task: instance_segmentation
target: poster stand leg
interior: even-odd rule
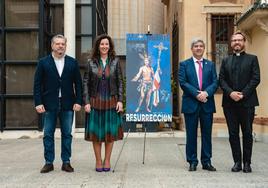
[[[129,127],[126,137],[125,136],[124,141],[118,156],[115,164],[112,171],[114,174],[115,170],[115,169],[119,160],[125,144],[127,142],[127,138],[128,138],[130,132],[130,128]]]
[[[142,125],[144,125],[144,142],[143,155],[143,160],[142,164],[145,164],[145,153],[146,139],[146,123]]]

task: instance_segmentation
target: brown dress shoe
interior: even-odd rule
[[[61,170],[68,172],[74,172],[74,168],[69,164],[71,163],[63,163],[62,166]]]
[[[53,164],[45,164],[41,170],[40,169],[40,173],[47,173],[54,170],[54,168]]]

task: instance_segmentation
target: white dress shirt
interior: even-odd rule
[[[56,67],[60,77],[61,77],[64,67],[65,61],[64,62],[65,56],[65,55],[61,58],[57,58],[52,54]],[[59,97],[61,97],[61,87],[59,90]]]

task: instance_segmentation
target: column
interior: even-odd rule
[[[67,43],[66,54],[70,56],[75,58],[75,45],[76,39],[75,14],[76,11],[75,6],[75,0],[64,0],[64,35],[67,39]],[[72,129],[72,133],[74,137],[75,129],[75,119],[76,121],[75,114],[74,115],[73,124]]]

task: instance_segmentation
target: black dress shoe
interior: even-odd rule
[[[54,168],[53,164],[45,164],[41,170],[40,169],[40,173],[47,173],[54,170]]]
[[[190,164],[189,169],[189,171],[196,171],[196,169],[197,165],[195,164]]]
[[[210,164],[205,164],[207,165],[203,165],[202,169],[210,171],[217,171],[215,170],[217,169]]]
[[[61,170],[68,172],[74,172],[74,168],[69,164],[71,163],[63,163],[62,166]]]
[[[251,173],[252,171],[251,167],[249,163],[245,163],[244,165],[243,172],[246,173]]]
[[[238,172],[242,170],[242,166],[240,162],[236,162],[232,168],[231,171],[234,172]]]

